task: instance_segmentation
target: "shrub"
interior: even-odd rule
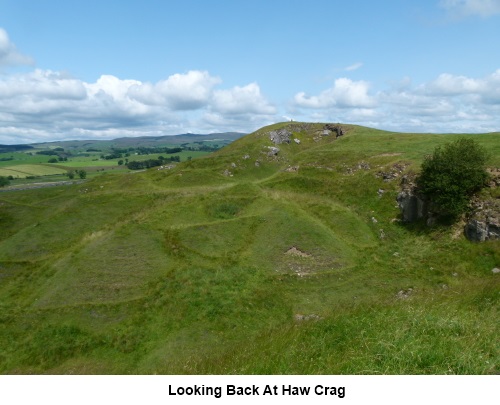
[[[10,184],[10,182],[9,178],[1,176],[0,177],[0,187],[2,187],[6,186]]]
[[[487,154],[483,148],[471,139],[462,138],[441,147],[437,147],[431,156],[426,157],[421,167],[421,172],[417,180],[419,191],[430,199],[434,210],[439,214],[450,219],[456,219],[467,210],[470,198],[475,193],[485,186],[488,175],[486,168]]]

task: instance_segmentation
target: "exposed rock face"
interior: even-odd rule
[[[325,132],[327,131],[331,131],[335,133],[336,133],[336,138],[337,138],[344,135],[344,131],[340,125],[327,124],[324,126],[324,130],[323,135],[328,135],[330,134]]]
[[[292,134],[289,130],[285,129],[280,129],[276,131],[272,131],[269,133],[270,139],[274,144],[290,143],[291,138]]]
[[[464,232],[467,239],[476,242],[482,242],[488,240],[496,240],[500,239],[500,201],[497,199],[490,199],[485,201],[475,200],[472,205],[474,213],[471,216],[464,228]]]
[[[389,168],[389,170],[383,171],[379,171],[376,175],[377,178],[381,178],[386,182],[388,182],[400,177],[409,165],[408,163],[396,163]],[[406,180],[403,175],[402,182]],[[414,180],[413,178],[412,181]]]
[[[294,256],[305,257],[311,257],[311,255],[300,250],[293,246],[293,247],[286,251],[285,254]]]
[[[478,221],[477,219],[473,219],[466,224],[464,231],[466,237],[470,240],[476,242],[482,242],[488,240],[495,240],[500,239],[500,224],[496,223]]]
[[[397,197],[397,202],[402,214],[402,218],[403,222],[414,222],[420,219],[427,218],[429,214],[428,205],[429,205],[427,201],[414,192],[414,190],[406,190],[399,193]]]
[[[485,241],[488,235],[488,228],[486,224],[482,222],[476,220],[472,220],[466,224],[464,231],[466,238],[472,241],[478,242]]]

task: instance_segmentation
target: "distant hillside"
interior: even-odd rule
[[[33,146],[29,145],[0,145],[0,153],[4,153],[21,151],[25,151],[31,149],[33,149]]]
[[[403,178],[419,171],[422,160],[438,146],[461,137],[472,137],[491,153],[490,166],[500,166],[500,134],[404,134],[345,124],[287,122],[265,127],[205,156],[138,172],[99,175],[80,184],[0,194],[0,374],[322,374],[500,374],[500,240],[473,244],[464,237],[464,223],[448,226],[404,225],[396,200]],[[500,188],[493,185],[481,196],[498,200]]]
[[[78,140],[60,141],[32,144],[32,146],[39,148],[51,148],[62,147],[66,149],[87,149],[91,148],[96,149],[122,148],[135,147],[159,147],[177,145],[185,143],[210,141],[215,139],[220,140],[222,144],[227,144],[245,135],[245,133],[231,132],[225,133],[201,134],[187,134],[160,136],[123,137],[110,140]]]

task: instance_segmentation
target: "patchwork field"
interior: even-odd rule
[[[64,174],[68,171],[63,168],[59,168],[55,166],[44,165],[40,164],[39,165],[31,164],[21,164],[13,166],[0,167],[0,176],[6,177],[11,176],[15,178],[24,178],[28,176],[43,176],[60,174]]]

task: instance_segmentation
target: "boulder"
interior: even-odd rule
[[[275,144],[290,143],[291,138],[292,134],[289,130],[285,129],[280,129],[278,130],[269,132],[270,140]]]
[[[487,221],[480,221],[476,219],[471,219],[465,226],[464,231],[465,235],[470,241],[477,242],[482,242],[487,240],[491,240],[500,239],[500,226],[497,224],[491,223]]]
[[[277,156],[280,151],[280,149],[276,147],[274,147],[268,146],[269,152],[266,154],[270,157],[275,156]]]
[[[416,221],[420,219],[427,218],[429,213],[428,206],[428,202],[418,195],[411,190],[407,190],[399,193],[397,197],[398,205],[401,211],[402,217],[403,222],[411,223]]]
[[[336,138],[337,138],[344,135],[344,131],[340,125],[327,124],[324,126],[324,130],[323,135],[329,135],[329,131],[337,133],[336,134]],[[328,131],[328,134],[325,132]]]
[[[500,240],[500,200],[495,198],[483,199],[476,198],[471,204],[473,213],[469,217],[464,229],[464,234],[470,241],[481,242],[488,240]]]

